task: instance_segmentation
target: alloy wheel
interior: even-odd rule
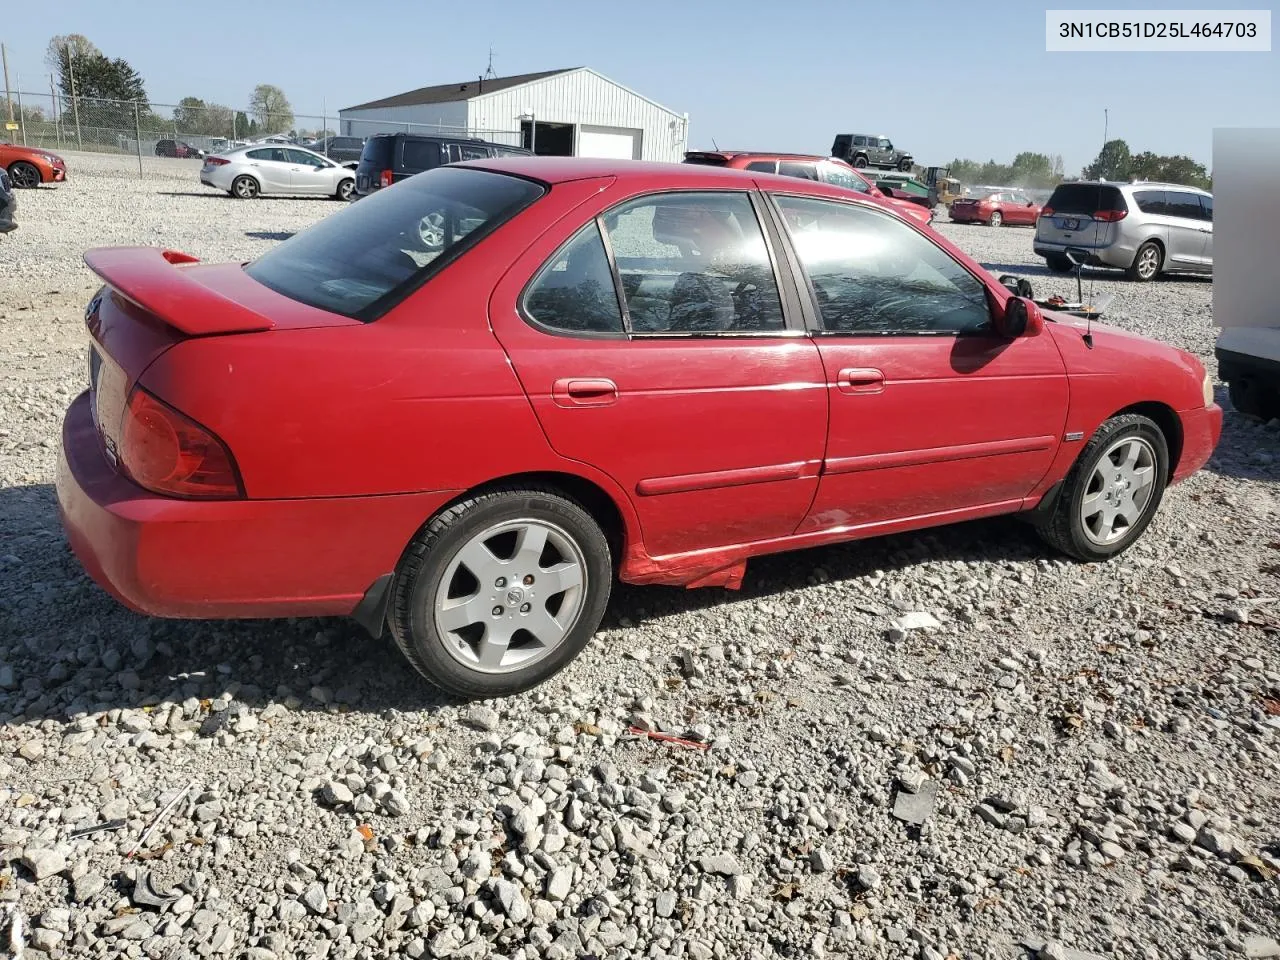
[[[1127,436],[1113,443],[1097,462],[1086,485],[1080,508],[1080,518],[1086,536],[1096,544],[1105,546],[1122,539],[1138,523],[1151,500],[1158,460],[1152,445],[1140,436]]]
[[[513,672],[543,659],[563,643],[578,621],[587,597],[587,565],[581,549],[563,528],[544,520],[521,519],[499,523],[474,536],[452,557],[437,587],[434,600],[435,625],[451,656],[469,669],[492,674]]]

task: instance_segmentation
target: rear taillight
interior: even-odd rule
[[[1051,206],[1047,206],[1041,209],[1040,215],[1046,217],[1052,217],[1054,214],[1054,210]]]
[[[1109,222],[1115,222],[1124,219],[1127,215],[1127,211],[1123,210],[1101,210],[1094,213],[1093,218],[1096,221]]]
[[[393,170],[382,170],[380,176],[380,187],[388,187],[392,185],[393,181]]]
[[[225,165],[231,162],[227,159],[219,157],[208,157],[205,161],[206,165],[213,166]]]
[[[244,494],[231,454],[219,439],[203,427],[142,389],[136,387],[131,394],[123,416],[119,459],[122,467],[137,484],[155,493],[191,499],[223,499],[242,498]]]

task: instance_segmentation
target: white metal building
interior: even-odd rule
[[[574,68],[432,86],[340,110],[341,135],[365,137],[377,133],[400,132],[464,135],[532,148],[538,155],[564,155],[680,162],[688,139],[688,114],[680,115],[586,67]]]

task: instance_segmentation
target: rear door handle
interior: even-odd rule
[[[842,393],[851,394],[859,394],[878,393],[884,391],[885,379],[882,371],[872,368],[842,368],[837,375],[837,387]]]
[[[559,406],[595,406],[608,405],[616,402],[618,395],[617,385],[611,380],[603,378],[565,378],[555,381],[553,388],[553,399]]]

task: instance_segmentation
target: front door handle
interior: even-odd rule
[[[842,393],[851,394],[861,394],[878,393],[883,391],[885,384],[884,374],[880,370],[872,368],[842,368],[837,375],[837,387]]]
[[[553,399],[559,406],[593,406],[608,405],[616,402],[618,395],[617,385],[611,380],[604,378],[565,378],[555,381],[553,388]]]

